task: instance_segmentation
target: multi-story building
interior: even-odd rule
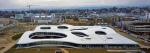
[[[147,23],[141,22],[136,23],[130,24],[128,30],[132,32],[135,32],[133,33],[140,35],[138,37],[149,42],[150,42],[150,23],[145,22]]]
[[[138,18],[131,16],[127,16],[123,17],[113,17],[112,19],[112,23],[110,23],[114,26],[117,26],[124,29],[127,29],[128,25],[129,25],[135,22],[140,22],[138,19]]]
[[[79,16],[79,14],[77,13],[52,13],[52,17],[56,18],[55,19],[53,22],[53,23],[60,24],[64,23],[64,20],[70,18],[78,18]]]
[[[146,13],[145,18],[143,18],[143,21],[146,22],[150,22],[150,13]]]
[[[54,18],[50,15],[36,15],[32,18],[34,23],[43,24],[52,24],[52,22]]]
[[[24,14],[15,14],[15,18],[13,19],[22,20],[24,19]]]
[[[128,31],[130,33],[131,32],[138,35],[136,36],[140,38],[144,40],[145,40],[147,41],[145,42],[150,41],[150,29],[149,31],[150,27],[149,29],[150,24],[145,18],[141,18],[131,17],[125,17],[123,18],[113,18],[113,25],[116,25],[125,31]],[[144,20],[145,20],[145,21],[144,22]]]

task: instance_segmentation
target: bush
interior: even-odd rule
[[[24,33],[19,33],[12,37],[13,40],[15,40],[19,39],[22,35]]]

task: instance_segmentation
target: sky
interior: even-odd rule
[[[9,9],[13,8],[11,9],[20,8],[27,8],[27,4],[28,6],[29,4],[32,5],[31,8],[58,8],[61,7],[59,8],[68,7],[84,7],[97,6],[101,7],[101,6],[105,7],[103,6],[150,6],[150,0],[0,0],[0,9]]]

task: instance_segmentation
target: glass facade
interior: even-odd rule
[[[43,41],[39,42],[35,42],[27,44],[18,44],[17,47],[30,47],[35,46],[39,45],[37,46],[42,45],[66,45],[63,47],[69,46],[83,48],[126,48],[124,49],[129,48],[133,49],[132,48],[134,49],[135,48],[139,48],[139,46],[134,44],[78,44],[66,42],[52,41]]]
[[[29,37],[29,38],[34,39],[51,39],[64,38],[68,36],[66,35],[61,33],[49,32],[35,32],[37,33],[32,33]]]

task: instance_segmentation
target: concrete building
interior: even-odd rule
[[[15,14],[15,19],[20,20],[24,19],[24,14]]]
[[[150,22],[150,13],[146,13],[145,18],[143,18],[144,23],[145,22]],[[145,20],[146,21],[144,21],[144,20]]]
[[[52,22],[54,18],[50,15],[36,15],[32,18],[34,23],[43,24],[52,24]]]
[[[135,22],[140,22],[138,18],[130,16],[126,16],[124,17],[113,17],[112,19],[112,23],[110,23],[114,26],[117,26],[121,28],[126,29],[129,27],[127,26]]]
[[[4,24],[0,24],[0,28],[4,27]]]
[[[149,29],[150,24],[145,18],[141,18],[131,17],[125,17],[123,18],[117,18],[113,20],[114,24],[118,27],[122,29],[124,31],[128,31],[126,32],[131,33],[132,31],[132,33],[137,35],[137,37],[142,39],[146,41],[147,42],[149,42],[150,40],[150,27]],[[141,21],[141,19],[142,19],[142,20]]]
[[[138,36],[138,37],[146,41],[146,42],[150,42],[150,23],[145,22],[147,23],[141,22],[136,22],[134,23],[129,25],[128,30],[140,36]]]
[[[23,19],[24,22],[33,22],[33,19],[35,14],[31,13],[25,13]]]
[[[135,42],[123,36],[122,36],[114,31],[112,28],[101,26],[76,26],[64,24],[62,25],[41,25],[36,27],[34,31],[26,31],[18,41],[16,44],[18,48],[23,48],[40,47],[63,47],[67,48],[65,47],[74,48],[100,48],[115,49],[119,49],[126,50],[130,49],[133,50],[137,50],[139,48],[138,43]]]
[[[79,16],[79,14],[77,13],[53,13],[52,16],[53,17],[55,18],[53,22],[54,23],[59,24],[63,24],[65,19],[72,18],[78,18]]]

